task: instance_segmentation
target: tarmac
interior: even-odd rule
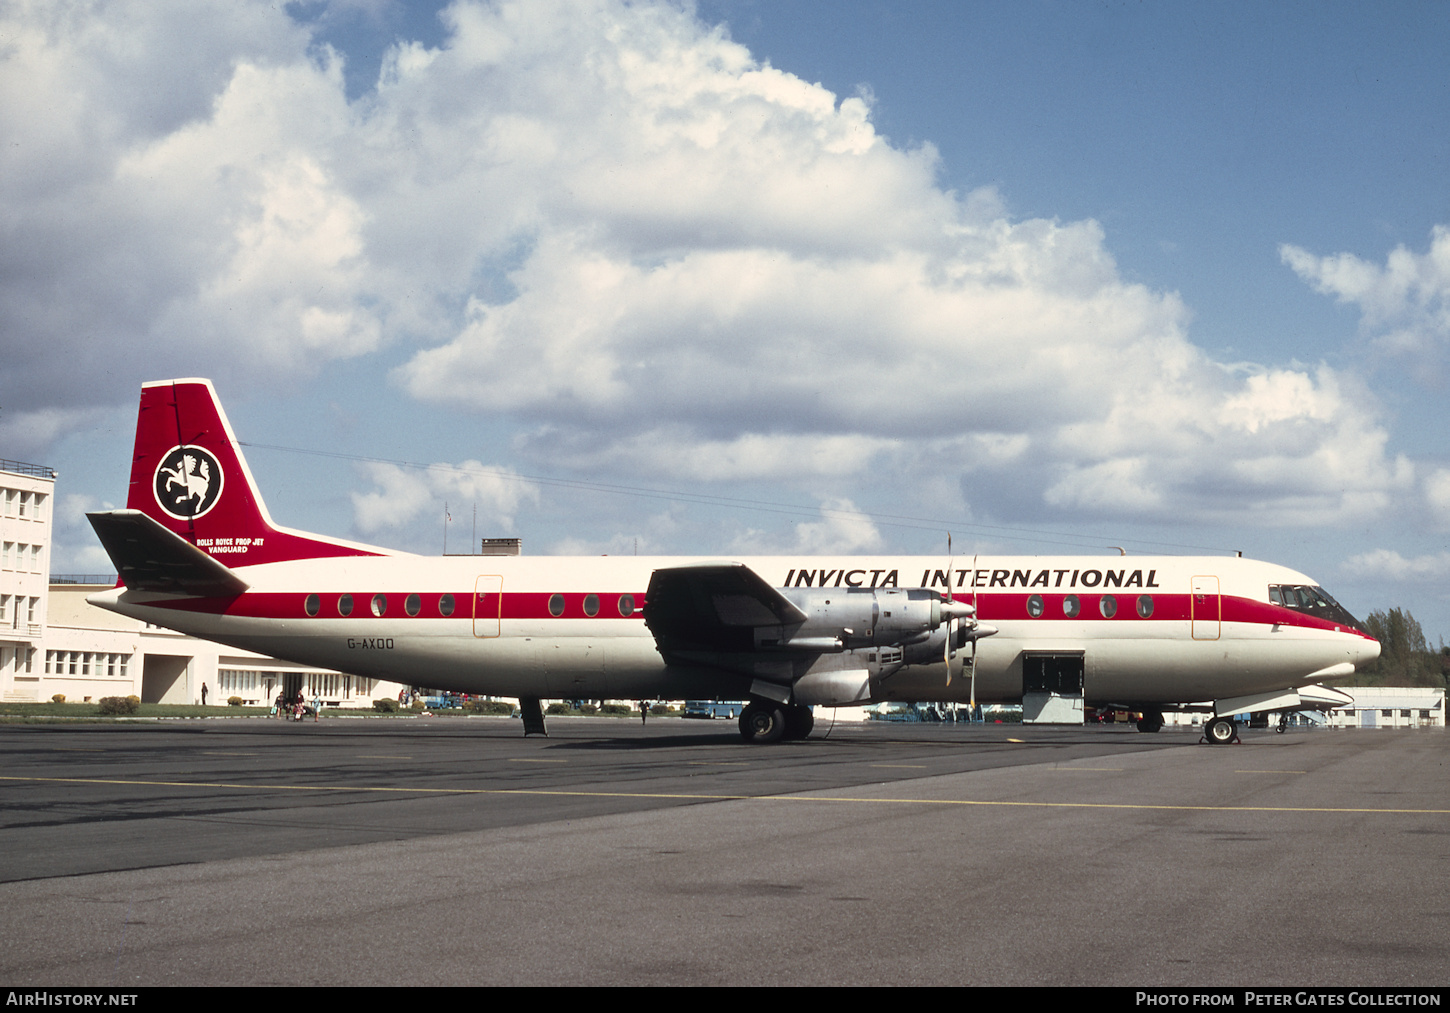
[[[1444,729],[1244,731],[1241,746],[1200,746],[1196,731],[865,723],[825,728],[805,742],[747,747],[726,721],[551,719],[549,738],[523,738],[517,720],[442,717],[291,723],[264,719],[0,726],[0,982],[9,987],[199,985],[767,984],[1436,987],[1447,983],[1445,871],[1450,853],[1450,782]]]

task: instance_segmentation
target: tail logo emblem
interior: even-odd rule
[[[222,490],[223,474],[217,459],[207,451],[195,446],[177,446],[167,453],[156,470],[154,481],[154,493],[157,503],[167,515],[180,520],[192,519],[205,515],[216,503]]]

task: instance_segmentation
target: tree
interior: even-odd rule
[[[1394,608],[1387,611],[1377,610],[1366,616],[1365,629],[1381,643],[1381,656],[1377,661],[1361,668],[1352,682],[1363,685],[1414,686],[1438,687],[1446,684],[1440,656],[1430,649],[1420,623],[1406,610]]]

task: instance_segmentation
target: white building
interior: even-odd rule
[[[87,604],[86,596],[113,584],[69,581],[50,583],[52,512],[56,472],[45,466],[0,459],[0,702],[47,702],[60,693],[71,703],[111,696],[138,696],[143,702],[200,703],[202,686],[208,687],[208,704],[225,704],[233,695],[249,705],[269,705],[279,693],[301,693],[309,700],[320,697],[327,706],[368,708],[376,697],[398,697],[401,685],[284,662],[151,626]]]
[[[0,700],[36,699],[41,677],[38,661],[45,630],[55,472],[47,467],[16,461],[0,460]]]
[[[1341,691],[1354,697],[1354,704],[1331,711],[1327,720],[1330,727],[1399,728],[1446,727],[1446,691],[1441,688],[1374,686],[1341,687]]]
[[[329,707],[370,708],[374,698],[398,696],[401,685],[279,660],[184,635],[89,605],[85,598],[111,584],[56,583],[49,586],[49,610],[42,660],[37,659],[40,688],[32,700],[49,700],[56,693],[64,694],[69,703],[134,694],[147,703],[201,703],[202,686],[208,687],[208,704],[222,705],[235,696],[246,706],[269,705],[279,693],[291,696],[301,692],[305,699],[319,698]]]

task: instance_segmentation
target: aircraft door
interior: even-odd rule
[[[475,638],[496,638],[500,636],[502,601],[502,575],[481,575],[476,578],[475,593],[473,597],[473,630]]]
[[[1085,667],[1085,655],[1080,652],[1051,654],[1045,653],[1025,653],[1022,658],[1023,690],[1023,723],[1070,724],[1084,724],[1083,690]]]
[[[1194,640],[1219,640],[1221,632],[1221,600],[1218,576],[1201,575],[1192,577],[1192,586],[1190,598],[1191,634]]]

